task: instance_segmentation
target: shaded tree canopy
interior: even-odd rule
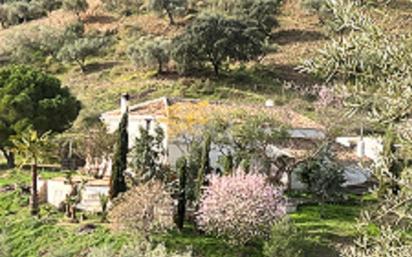
[[[247,61],[255,59],[264,53],[264,44],[265,36],[259,28],[250,23],[232,18],[227,18],[219,14],[205,14],[196,19],[187,29],[184,33],[175,39],[172,54],[182,70],[186,71],[192,68],[198,68],[206,63],[210,63],[213,66],[215,74],[218,75],[222,65],[226,60],[237,61]]]
[[[10,136],[20,132],[30,127],[36,131],[41,135],[48,131],[55,132],[62,132],[71,127],[72,123],[77,117],[81,108],[81,103],[70,93],[69,89],[62,87],[61,83],[58,79],[26,66],[10,66],[0,70],[0,147],[7,148],[10,144]]]

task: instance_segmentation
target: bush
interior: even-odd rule
[[[231,175],[223,176],[212,175],[210,178],[210,184],[205,190],[201,198],[199,211],[197,213],[197,223],[199,228],[210,234],[227,239],[230,243],[239,244],[244,244],[259,239],[266,238],[270,233],[271,228],[278,218],[282,217],[285,213],[285,203],[280,190],[267,183],[267,179],[264,175],[258,174],[246,174],[242,171],[238,171]]]
[[[63,0],[62,5],[64,10],[72,12],[78,16],[79,18],[80,14],[80,13],[85,12],[89,7],[87,0]]]
[[[186,252],[181,254],[173,252],[168,252],[166,247],[162,243],[154,248],[152,248],[150,244],[143,242],[137,241],[124,246],[123,246],[121,250],[117,254],[113,249],[113,248],[108,245],[101,247],[96,247],[91,249],[87,257],[137,257],[135,256],[144,257],[188,257],[192,256],[191,252]]]
[[[163,66],[169,62],[171,40],[160,37],[153,38],[149,38],[143,37],[136,42],[129,46],[127,53],[130,60],[137,66],[142,64],[149,67],[157,67],[158,74],[163,72]]]
[[[116,200],[112,209],[109,214],[109,220],[114,224],[115,228],[122,230],[127,230],[131,232],[146,233],[158,233],[166,231],[174,227],[174,211],[173,200],[170,195],[165,189],[164,185],[159,182],[148,182],[150,183],[143,184],[130,190]]]
[[[330,200],[335,200],[341,198],[343,195],[343,185],[345,182],[343,167],[335,162],[333,153],[330,148],[330,144],[328,144],[321,147],[320,151],[314,156],[308,159],[297,167],[294,171],[296,172],[301,182],[307,185],[307,189],[316,196],[323,202]]]
[[[289,220],[284,219],[274,225],[272,229],[271,234],[270,240],[265,242],[263,250],[264,256],[269,257],[300,257],[304,256],[302,250],[304,246],[305,241],[304,236]]]
[[[184,252],[185,253],[168,252],[166,247],[162,244],[159,245],[154,248],[151,248],[151,246],[147,244],[131,244],[124,247],[123,247],[118,257],[134,257],[138,256],[143,257],[155,257],[153,256],[160,257],[191,257],[192,255],[190,251]],[[135,255],[138,254],[140,255]]]
[[[103,51],[111,44],[111,39],[107,37],[86,37],[77,39],[72,42],[68,42],[63,46],[58,55],[58,58],[63,61],[70,62],[74,62],[79,65],[82,72],[86,71],[86,59],[92,56],[97,56],[103,53]]]
[[[60,7],[58,0],[36,0],[32,1],[22,1],[8,2],[0,5],[0,21],[1,25],[5,28],[9,26],[15,25],[32,20],[38,19],[47,15],[47,11],[51,11]]]
[[[7,257],[12,256],[9,254],[11,249],[10,248],[7,243],[6,237],[5,234],[0,232],[0,257]]]
[[[370,29],[373,23],[371,19],[363,13],[362,9],[353,1],[339,0],[303,0],[302,3],[303,7],[310,12],[318,14],[322,23],[325,25],[329,32],[333,33],[340,34],[346,33],[352,31],[364,31]]]
[[[104,8],[109,11],[115,11],[123,15],[128,16],[135,13],[138,13],[144,5],[144,0],[103,0],[101,1],[102,3]]]

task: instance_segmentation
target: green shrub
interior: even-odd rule
[[[283,219],[275,224],[272,228],[270,239],[264,245],[263,252],[265,257],[300,257],[304,256],[302,249],[303,249],[305,242],[304,235],[296,228],[294,224],[287,219]]]
[[[80,13],[85,12],[89,7],[87,0],[63,0],[63,4],[62,6],[64,10],[72,12],[78,16],[79,18],[80,14]]]
[[[145,242],[136,241],[122,247],[122,248],[117,254],[110,245],[105,245],[101,247],[96,247],[91,249],[86,257],[147,257],[191,257],[192,255],[190,251],[185,252],[183,253],[169,252],[166,247],[162,244],[158,245],[153,248],[149,243]]]
[[[134,65],[138,66],[142,64],[149,67],[157,67],[158,73],[162,73],[164,65],[168,63],[170,58],[170,54],[171,40],[166,39],[162,37],[157,37],[153,38],[149,37],[143,37],[138,40],[130,45],[127,51],[127,55]]]
[[[58,59],[62,61],[71,62],[78,64],[82,72],[86,72],[86,62],[87,58],[100,55],[111,43],[111,39],[107,37],[86,37],[77,39],[72,42],[68,42],[62,47],[58,55]]]
[[[327,144],[322,146],[316,155],[308,159],[301,164],[294,170],[297,174],[301,182],[307,186],[307,190],[317,196],[321,202],[340,199],[343,195],[343,184],[345,183],[345,179],[343,173],[344,172],[343,167],[338,164],[334,159],[334,155],[329,146],[331,145]]]
[[[10,252],[10,248],[7,243],[6,238],[6,236],[2,233],[0,233],[0,257],[11,257]]]
[[[132,14],[138,13],[142,8],[143,5],[144,7],[144,0],[103,0],[101,1],[102,3],[104,8],[109,11],[114,11],[123,15],[128,16]]]

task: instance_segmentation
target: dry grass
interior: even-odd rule
[[[216,99],[223,98],[231,100],[244,100],[253,101],[268,98],[277,98],[283,92],[276,86],[286,81],[309,87],[319,82],[307,75],[299,73],[296,68],[304,59],[311,56],[329,40],[316,15],[309,14],[300,7],[300,0],[286,0],[278,17],[280,26],[273,31],[272,42],[279,46],[278,51],[265,57],[262,63],[268,72],[253,75],[261,80],[257,82],[253,80],[242,81],[241,78],[223,78],[217,79],[207,75],[189,78],[182,78],[173,73],[160,76],[155,76],[155,71],[133,67],[125,55],[128,43],[133,39],[133,35],[148,34],[172,38],[181,32],[189,19],[181,17],[177,19],[179,26],[170,26],[166,17],[160,17],[154,14],[145,14],[123,17],[107,12],[102,8],[100,0],[89,0],[90,8],[82,17],[86,24],[86,30],[117,31],[118,42],[113,53],[102,58],[96,58],[89,61],[88,72],[83,74],[75,66],[66,66],[63,73],[57,75],[83,101],[85,112],[102,112],[117,106],[118,96],[121,92],[127,91],[134,95],[134,101],[138,102],[165,94],[177,96],[202,97]],[[388,32],[397,33],[410,32],[412,23],[412,3],[407,0],[396,0],[387,7],[371,8],[370,11],[377,23],[381,24]],[[74,15],[59,10],[51,13],[48,17],[0,31],[0,49],[3,38],[18,31],[28,32],[33,27],[42,25],[62,27],[76,19]],[[287,100],[298,109],[303,105],[310,106],[306,101],[296,98]],[[192,84],[201,83],[210,83],[211,86],[196,88]]]

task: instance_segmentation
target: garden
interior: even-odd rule
[[[0,4],[0,55],[7,57],[0,64],[0,257],[125,257],[129,256],[204,257],[410,257],[412,253],[412,172],[411,168],[412,38],[403,24],[408,22],[408,5],[401,11],[396,1],[305,0],[293,3],[293,9],[286,3],[274,0],[210,1],[153,0],[77,1],[3,0]],[[293,136],[293,127],[270,114],[284,110],[288,121],[307,114],[319,123],[322,137]],[[120,93],[131,102],[140,104],[146,100],[169,93],[182,98],[164,98],[166,112],[156,106],[140,117],[140,125],[131,132],[131,127],[143,106],[127,104],[108,112],[117,102]],[[367,180],[360,184],[348,185],[348,162],[368,172]],[[66,13],[71,17],[56,26],[35,26],[42,19]],[[366,137],[379,142],[379,155],[374,159],[365,154]],[[304,27],[317,27],[313,31],[279,30],[279,22]],[[350,141],[343,152],[336,138],[349,135],[360,139],[356,144]],[[298,24],[289,12],[305,9],[304,22]],[[305,106],[297,116],[288,100]],[[95,29],[93,19],[103,20],[108,29]],[[108,124],[102,118],[104,112],[114,115]],[[293,63],[271,64],[283,58]],[[180,155],[171,160],[172,147]],[[101,15],[93,15],[96,2]],[[184,106],[175,103],[187,96]],[[93,202],[96,211],[87,208]]]

